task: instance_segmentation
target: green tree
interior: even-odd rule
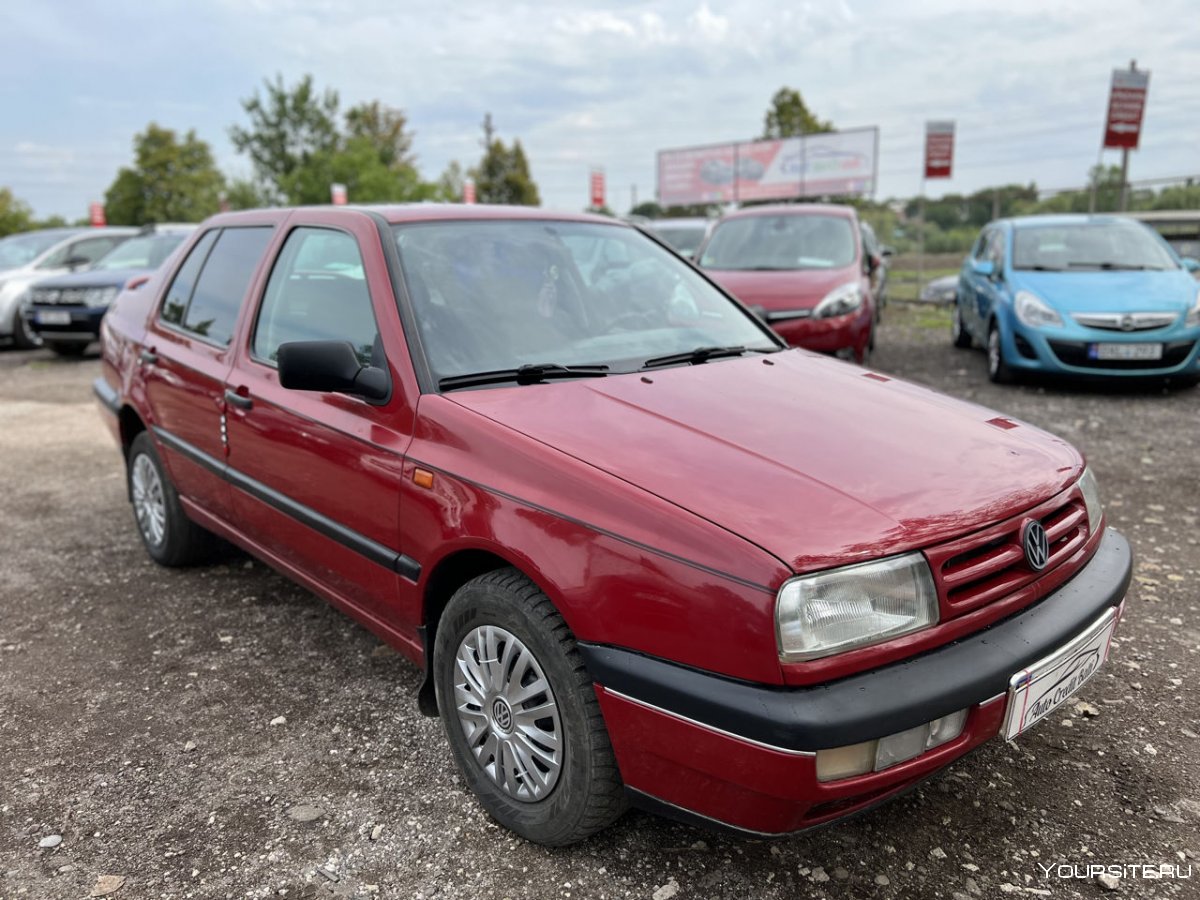
[[[260,208],[271,205],[271,198],[252,180],[244,178],[236,178],[228,181],[225,193],[225,201],[229,209],[234,211]]]
[[[345,184],[348,202],[357,203],[418,201],[431,198],[436,188],[422,182],[416,170],[410,166],[389,167],[381,160],[373,142],[367,137],[351,137],[338,149],[313,156],[307,163],[282,181],[281,187],[290,202],[301,204],[322,204],[330,202],[330,186],[334,183]]]
[[[416,160],[411,151],[413,136],[407,129],[407,120],[403,111],[383,104],[377,100],[351,107],[345,115],[347,138],[364,138],[376,151],[381,162],[389,169],[415,169]]]
[[[137,225],[159,222],[197,222],[216,212],[225,180],[214,164],[211,148],[191,130],[180,140],[175,132],[152,123],[134,138],[134,165],[120,169],[105,195],[106,217],[110,224]]]
[[[466,174],[458,161],[454,160],[449,163],[434,184],[431,199],[443,202],[462,202]]]
[[[310,185],[312,176],[304,171],[312,167],[315,161],[327,165],[330,157],[338,151],[341,140],[337,125],[339,102],[337,92],[328,89],[320,93],[315,89],[311,75],[306,75],[293,87],[286,86],[278,74],[273,82],[264,80],[264,95],[257,94],[241,103],[250,121],[248,127],[232,126],[229,133],[234,147],[249,156],[257,176],[265,189],[290,203],[329,202],[329,184],[325,184],[319,200],[289,193],[299,185]]]
[[[634,216],[642,216],[649,219],[656,219],[663,216],[663,209],[656,201],[645,201],[635,206],[629,211],[629,215]]]
[[[808,108],[804,102],[799,91],[788,87],[782,87],[773,96],[764,118],[763,139],[771,139],[834,131],[832,123],[818,119]]]
[[[0,237],[29,230],[34,226],[32,211],[28,205],[16,198],[8,188],[0,188]]]
[[[471,172],[475,180],[477,201],[486,204],[507,204],[537,206],[541,204],[537,187],[530,174],[526,156],[519,140],[514,140],[511,147],[507,147],[495,134],[490,114],[486,114],[483,125],[485,153],[478,167]]]

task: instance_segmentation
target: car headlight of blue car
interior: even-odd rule
[[[1017,317],[1022,323],[1030,327],[1038,328],[1048,326],[1063,326],[1063,321],[1059,313],[1050,307],[1036,295],[1028,291],[1023,290],[1016,293],[1014,300],[1014,310]]]

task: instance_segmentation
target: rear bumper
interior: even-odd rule
[[[868,808],[905,791],[1000,732],[1009,682],[1015,673],[1056,650],[1089,627],[1106,609],[1121,605],[1131,577],[1131,554],[1127,541],[1110,528],[1090,562],[1068,582],[1034,606],[972,636],[905,661],[821,685],[794,689],[739,682],[612,647],[582,644],[625,782],[635,800],[670,814],[714,823],[749,833],[777,835],[813,827]],[[816,751],[892,735],[964,708],[970,710],[962,735],[944,745],[884,771],[824,783],[816,781]]]

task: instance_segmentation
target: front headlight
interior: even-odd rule
[[[1200,290],[1198,290],[1195,302],[1185,317],[1185,325],[1192,327],[1200,325]]]
[[[111,286],[87,289],[83,294],[83,300],[84,304],[90,307],[101,307],[109,305],[116,296],[119,290],[116,287]]]
[[[829,292],[816,306],[813,313],[813,318],[823,318],[844,315],[859,309],[863,303],[863,295],[859,282],[852,282],[840,286]]]
[[[929,567],[921,553],[911,553],[876,561],[854,565],[789,580],[781,589],[777,598],[776,623],[779,654],[784,662],[809,660],[877,643],[930,626],[938,621],[938,600]]]
[[[1089,534],[1094,534],[1099,526],[1103,513],[1097,482],[1090,468],[1086,468],[1078,483],[1085,502],[1089,528]]]
[[[1063,324],[1061,316],[1035,295],[1026,291],[1020,291],[1016,294],[1014,306],[1017,317],[1021,322],[1030,327],[1059,326]]]

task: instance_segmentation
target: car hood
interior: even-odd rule
[[[141,268],[130,268],[115,270],[92,270],[75,272],[45,279],[37,282],[36,287],[41,288],[61,289],[102,287],[115,287],[122,288],[131,278],[153,272],[153,269]]]
[[[1058,310],[1069,312],[1144,312],[1188,309],[1196,302],[1197,290],[1196,282],[1185,270],[1164,271],[1109,271],[1043,272],[1017,271],[1012,274],[1013,290],[1029,290]]]
[[[1069,444],[1032,426],[916,386],[799,349],[761,357],[749,357],[633,375],[446,394],[448,399],[648,491],[751,541],[799,572],[902,552],[955,537],[1021,512],[1068,486],[1082,471],[1082,458]]]
[[[834,288],[850,282],[858,282],[859,276],[855,266],[834,269],[814,269],[779,271],[750,271],[706,269],[706,273],[744,304],[750,306],[760,306],[768,310],[801,309],[814,307]]]

